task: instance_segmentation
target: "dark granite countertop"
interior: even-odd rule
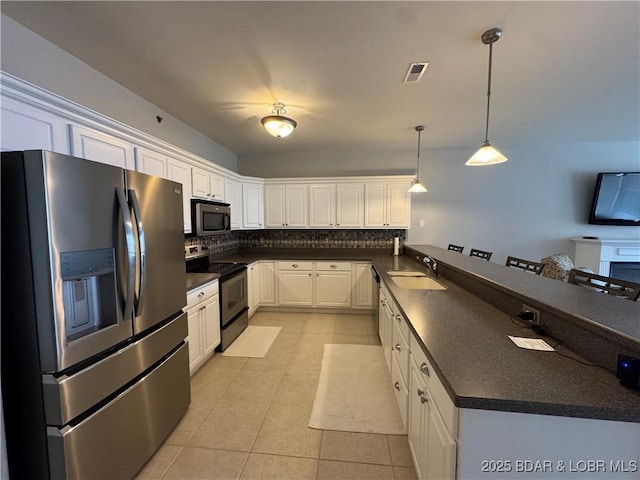
[[[188,292],[201,286],[212,281],[220,278],[220,274],[214,273],[186,273],[186,291]]]
[[[408,321],[413,332],[422,342],[422,347],[457,407],[551,415],[640,422],[640,393],[621,386],[613,373],[602,368],[585,365],[552,352],[525,350],[517,347],[507,336],[535,337],[535,333],[512,322],[509,315],[445,278],[437,279],[448,288],[442,291],[402,289],[396,286],[386,272],[392,270],[428,270],[407,255],[393,257],[388,249],[242,249],[216,258],[218,260],[252,263],[258,260],[331,260],[372,261],[385,284]],[[585,316],[585,321],[592,322],[607,309],[598,302],[629,302],[621,307],[622,313],[613,315],[612,321],[623,330],[624,335],[635,338],[629,318],[637,318],[638,306],[625,300],[603,298],[551,279],[539,277],[434,247],[423,245],[411,247],[420,252],[429,254],[449,266],[480,276],[497,288],[516,290],[567,312]]]

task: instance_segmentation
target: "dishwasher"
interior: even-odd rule
[[[371,265],[372,285],[372,319],[374,323],[375,327],[374,331],[378,331],[379,325],[379,297],[380,277],[377,271],[373,265]]]

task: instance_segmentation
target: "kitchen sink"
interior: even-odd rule
[[[392,275],[392,280],[398,287],[408,289],[433,290],[445,290],[446,287],[430,277],[424,276],[396,276]]]
[[[402,277],[425,277],[427,276],[424,272],[416,271],[394,270],[392,271],[387,271],[387,274],[393,277],[395,276]]]

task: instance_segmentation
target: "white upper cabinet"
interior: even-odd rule
[[[311,184],[309,187],[309,227],[314,228],[327,228],[334,227],[336,222],[335,217],[335,185]]]
[[[242,183],[243,207],[243,228],[248,229],[256,229],[263,228],[264,220],[264,204],[263,200],[264,194],[264,188],[262,184],[252,183]]]
[[[269,185],[265,187],[265,226],[273,228],[307,228],[307,207],[308,185],[304,184],[292,185]]]
[[[363,206],[364,200],[364,184],[352,184],[336,184],[336,225],[340,228],[359,228],[363,227],[364,210]]]
[[[197,167],[193,167],[192,172],[192,194],[194,197],[218,201],[225,201],[225,179],[221,176],[209,171]]]
[[[136,170],[142,173],[156,176],[167,179],[167,156],[158,152],[140,147],[135,147],[136,165]]]
[[[407,190],[411,184],[402,182],[404,183],[382,183],[378,184],[374,183],[365,185],[365,218],[364,227],[370,227],[395,228],[409,228],[410,224],[410,209],[411,197]]]
[[[363,216],[364,184],[360,183],[346,184],[309,184],[309,227],[314,228],[363,228]]]
[[[241,186],[239,182],[228,179],[224,179],[224,186],[226,193],[226,203],[230,203],[231,215],[231,229],[234,230],[242,228],[242,217],[243,213],[242,198]]]
[[[3,97],[0,107],[1,115],[0,146],[3,151],[20,150],[42,149],[64,154],[69,154],[69,147],[66,123],[63,119],[45,111],[10,98]]]
[[[131,170],[135,169],[134,154],[134,148],[133,144],[105,133],[87,127],[76,125],[70,125],[71,141],[71,155]]]
[[[182,192],[183,198],[183,209],[184,231],[186,233],[192,233],[190,199],[191,201],[191,171],[192,167],[187,163],[167,156],[167,179],[174,181],[181,184],[183,188]]]

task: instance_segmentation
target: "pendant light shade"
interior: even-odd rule
[[[424,125],[419,125],[414,128],[418,133],[418,138],[417,161],[417,167],[416,178],[407,192],[414,193],[423,193],[428,191],[426,187],[422,183],[419,179],[420,151],[420,139],[421,133],[424,129]]]
[[[297,121],[283,115],[286,114],[285,106],[282,102],[277,102],[272,105],[274,106],[272,113],[275,114],[262,118],[261,122],[264,128],[273,136],[279,138],[288,137],[297,126]]]
[[[483,33],[482,40],[483,44],[489,45],[489,61],[488,76],[487,99],[485,134],[485,140],[478,151],[464,164],[468,166],[480,166],[496,164],[506,162],[507,158],[499,151],[492,146],[488,139],[490,103],[491,85],[492,57],[492,50],[493,44],[502,36],[502,30],[498,28],[493,28]]]

